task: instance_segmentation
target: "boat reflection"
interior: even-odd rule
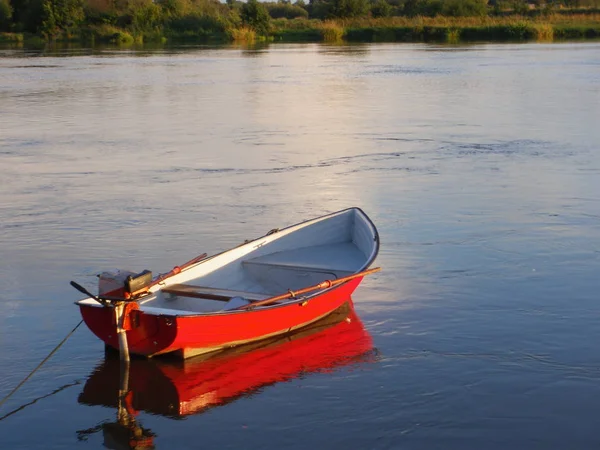
[[[330,371],[338,367],[361,362],[372,362],[377,358],[371,338],[355,313],[351,299],[330,315],[300,330],[281,336],[211,354],[186,360],[154,359],[134,359],[127,365],[122,365],[117,355],[108,353],[105,359],[89,377],[78,400],[80,404],[105,406],[117,408],[117,422],[78,432],[80,438],[102,429],[104,436],[104,444],[109,448],[145,449],[153,447],[153,433],[141,427],[134,417],[141,411],[177,419],[202,412],[210,408],[228,403],[240,397],[252,394],[264,386],[296,378],[308,373]]]

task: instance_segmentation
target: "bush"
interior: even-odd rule
[[[287,3],[264,3],[264,4],[268,11],[270,16],[274,19],[285,18],[289,19],[300,18],[308,18],[308,11],[300,6]]]
[[[12,23],[11,19],[12,19],[13,12],[12,8],[8,2],[8,0],[0,0],[0,31],[8,31],[11,27]]]
[[[24,38],[23,34],[19,33],[6,33],[0,32],[0,43],[8,43],[12,44],[21,43],[23,42]]]
[[[511,39],[525,40],[533,38],[535,33],[532,26],[528,23],[523,21],[524,22],[515,22],[517,23],[507,25],[505,28],[507,36]]]
[[[311,5],[310,15],[313,17],[326,20],[340,18],[352,18],[364,16],[369,12],[369,5],[366,0],[314,0]]]
[[[163,13],[163,17],[181,17],[191,12],[191,6],[189,0],[162,0],[157,3],[161,6]]]
[[[239,28],[233,28],[227,31],[231,40],[238,42],[245,42],[250,43],[255,41],[256,37],[256,32],[251,28],[247,26],[243,26]]]
[[[135,32],[139,33],[156,31],[162,24],[162,19],[161,8],[156,3],[149,2],[139,6],[132,11],[132,27]]]
[[[64,33],[68,35],[72,30],[76,29],[85,17],[83,7],[83,0],[43,0],[42,5],[42,21],[40,29],[43,35],[48,39],[53,39]]]
[[[241,18],[243,23],[253,29],[257,33],[265,36],[269,34],[270,30],[270,24],[271,18],[265,6],[256,0],[248,0],[248,2],[243,5],[241,11]]]
[[[166,27],[170,30],[180,35],[197,36],[207,36],[216,33],[225,33],[225,25],[219,18],[207,15],[201,15],[196,13],[192,13],[179,17],[175,17],[166,22]]]
[[[374,18],[387,17],[391,15],[392,10],[392,6],[385,0],[377,0],[371,7],[371,14]]]
[[[552,25],[545,23],[540,23],[534,25],[535,34],[538,41],[552,41],[554,36],[554,30]]]
[[[360,17],[366,15],[369,10],[369,6],[366,0],[333,0],[334,7],[333,12],[335,17],[344,18]]]
[[[405,0],[403,7],[403,14],[410,17],[421,16],[436,17],[434,16],[441,15],[443,4],[442,0]]]
[[[133,36],[123,30],[110,25],[105,24],[103,25],[95,25],[85,28],[82,36],[88,40],[93,42],[97,42],[117,44],[132,44],[134,40]]]
[[[342,40],[345,31],[343,27],[340,26],[336,23],[332,21],[327,21],[322,24],[321,30],[322,30],[323,41],[328,42],[337,42]]]
[[[529,11],[529,6],[526,0],[514,0],[511,6],[512,6],[513,12],[516,14],[522,15],[526,15]]]
[[[443,2],[441,11],[442,15],[450,17],[472,17],[477,16],[481,17],[487,15],[487,0],[444,0]]]

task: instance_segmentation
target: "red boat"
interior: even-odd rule
[[[126,272],[100,274],[99,296],[94,296],[72,281],[74,286],[90,296],[77,302],[85,322],[92,332],[109,346],[115,348],[128,348],[130,353],[148,357],[173,352],[184,358],[279,335],[308,325],[328,315],[347,300],[366,275],[379,269],[368,269],[377,256],[379,245],[378,233],[370,219],[359,208],[351,208],[282,229],[271,230],[267,235],[211,257],[202,256],[155,278],[148,270],[138,274]]]
[[[224,351],[209,357],[204,355],[183,361],[133,359],[129,365],[127,388],[123,390],[122,367],[118,358],[108,357],[89,377],[79,397],[79,402],[85,404],[118,407],[120,398],[125,398],[126,408],[129,414],[134,415],[140,411],[176,418],[200,413],[208,408],[228,403],[242,396],[249,395],[265,386],[295,378],[300,374],[331,370],[342,366],[359,362],[372,362],[375,358],[371,338],[352,309],[351,300],[327,317],[293,333]]]

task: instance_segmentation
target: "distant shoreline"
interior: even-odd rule
[[[370,18],[323,21],[319,20],[273,20],[268,36],[259,36],[253,33],[245,33],[243,29],[238,33],[204,33],[180,35],[167,30],[149,35],[130,35],[126,29],[112,28],[107,34],[96,28],[83,28],[67,37],[61,37],[51,42],[65,43],[69,42],[85,44],[113,44],[121,46],[148,43],[216,43],[239,42],[341,42],[363,43],[380,42],[446,42],[451,43],[485,41],[492,42],[519,41],[536,41],[595,40],[600,39],[600,14],[556,14],[548,16],[465,17],[461,18],[441,17],[417,17],[413,18],[399,17],[374,19]],[[5,33],[0,33],[0,43],[12,46],[39,46],[48,43],[42,36],[24,33]]]

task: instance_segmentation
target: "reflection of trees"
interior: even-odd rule
[[[358,43],[345,43],[342,45],[334,44],[322,45],[317,48],[318,53],[324,54],[341,55],[354,56],[358,56],[367,55],[372,47],[368,44]]]

